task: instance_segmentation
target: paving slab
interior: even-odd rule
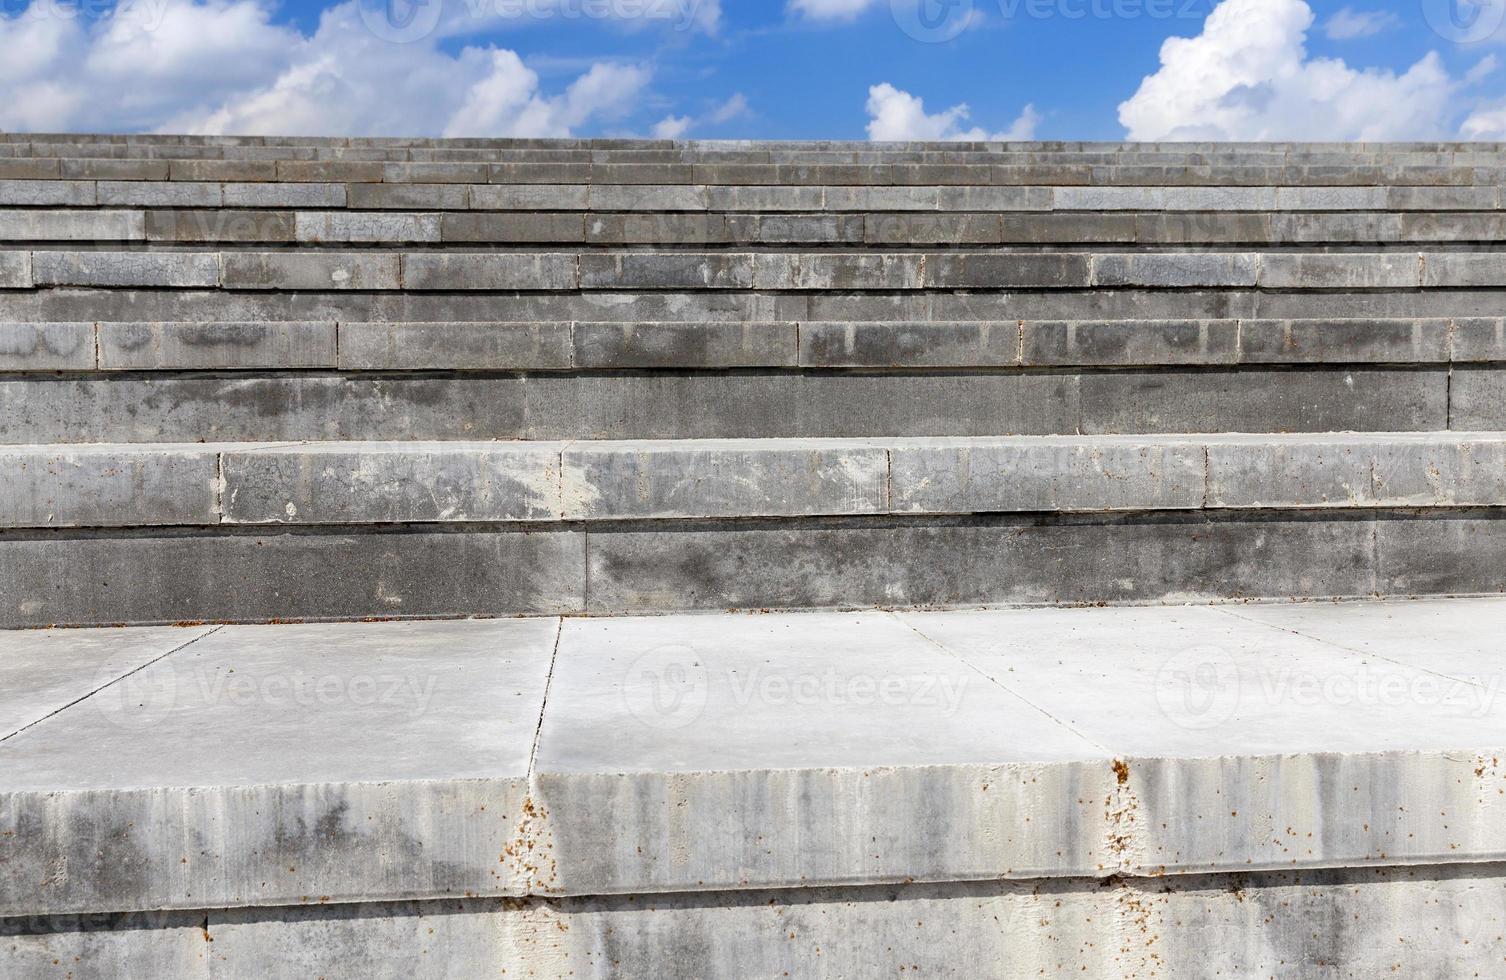
[[[48,630],[0,633],[0,727],[0,742],[23,730],[121,678],[195,642],[213,632],[215,627],[159,627],[104,630]]]
[[[901,618],[993,679],[1123,759],[1117,806],[1126,864],[1145,872],[1498,860],[1506,850],[1506,768],[1501,767],[1506,731],[1506,665],[1486,660],[1465,680],[1395,658],[1356,653],[1278,628],[1293,606],[1270,606],[1256,623],[1240,617],[1241,607],[1005,611],[949,614],[904,613]],[[1424,656],[1415,637],[1394,643],[1413,662]],[[1457,615],[1488,627],[1475,610],[1460,606]],[[1391,607],[1377,603],[1362,607],[1371,618]],[[1430,640],[1426,648],[1449,649],[1448,641]]]
[[[506,852],[524,815],[528,766],[554,647],[554,619],[222,628],[0,744],[0,857],[11,871],[0,881],[0,915],[290,904],[397,897],[519,893],[518,874]]]
[[[535,771],[540,824],[556,858],[534,884],[536,892],[587,894],[890,880],[1031,877],[1051,867],[1060,873],[1090,873],[1103,862],[1103,799],[1113,779],[1099,749],[938,650],[887,614],[826,614],[565,621]]]

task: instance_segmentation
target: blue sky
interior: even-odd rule
[[[1414,139],[1506,138],[1506,71],[1495,62],[1506,49],[1506,0],[1412,0],[1400,3],[1275,0],[435,0],[410,8],[407,0],[125,0],[79,14],[77,7],[107,0],[0,0],[0,129],[448,135],[655,135],[694,138]]]

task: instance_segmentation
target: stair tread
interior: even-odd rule
[[[990,878],[1073,877],[1310,868],[1373,863],[1458,863],[1501,859],[1506,838],[1497,810],[1504,705],[1494,639],[1506,628],[1506,599],[1399,602],[896,613],[873,612],[80,631],[5,634],[16,655],[0,660],[7,737],[0,744],[0,789],[11,825],[47,810],[57,821],[36,825],[0,893],[0,911],[38,913],[307,903],[323,896],[399,899],[453,895],[592,894]],[[93,883],[64,876],[37,893],[26,870],[100,847],[134,854],[132,874]],[[940,803],[968,818],[917,838],[912,828]],[[317,836],[332,856],[291,872],[280,865]],[[102,821],[120,828],[119,839],[95,842],[62,829]],[[69,675],[69,685],[37,677],[42,665]],[[663,861],[666,834],[679,857]]]

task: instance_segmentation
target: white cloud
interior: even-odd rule
[[[156,130],[213,133],[302,134],[563,136],[592,120],[617,118],[633,108],[651,77],[648,68],[603,62],[594,65],[557,95],[544,92],[539,78],[514,52],[493,47],[466,47],[451,55],[432,37],[409,44],[386,43],[365,29],[352,1],[326,10],[312,35],[270,22],[271,10],[255,0],[160,0],[160,24],[120,16],[97,24],[27,12],[12,18],[0,17],[0,81],[7,99],[0,101],[0,129],[85,130]]]
[[[693,120],[687,116],[676,116],[670,115],[659,122],[653,127],[652,134],[655,139],[663,139],[672,140],[683,136],[691,127]]]
[[[1464,139],[1472,141],[1506,141],[1506,105],[1497,105],[1477,109],[1465,120],[1460,129],[1460,134]]]
[[[1354,69],[1339,59],[1309,58],[1304,44],[1315,17],[1304,0],[1223,0],[1208,16],[1201,35],[1191,38],[1170,37],[1160,48],[1161,69],[1143,80],[1136,94],[1119,106],[1119,117],[1131,140],[1395,140],[1440,138],[1449,134],[1449,119],[1456,117],[1458,93],[1495,66],[1489,59],[1463,78],[1452,77],[1434,51],[1400,74],[1384,69]]]
[[[815,20],[852,20],[880,2],[880,0],[789,0],[788,8],[791,13],[799,15]]]
[[[870,88],[867,109],[870,119],[866,129],[870,139],[877,141],[946,140],[957,141],[1017,141],[1033,139],[1040,116],[1033,105],[1027,105],[1006,131],[991,134],[980,127],[962,128],[970,116],[970,107],[963,103],[934,114],[925,112],[924,101],[885,82]]]
[[[1357,11],[1350,7],[1344,7],[1328,19],[1323,29],[1330,40],[1348,40],[1370,37],[1400,25],[1401,21],[1394,13],[1387,11]]]
[[[714,125],[720,125],[751,114],[751,108],[745,96],[740,92],[735,94],[707,115],[706,121]]]

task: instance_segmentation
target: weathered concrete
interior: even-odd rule
[[[527,819],[527,772],[553,652],[556,624],[550,620],[239,628],[215,632],[0,744],[5,773],[0,778],[0,851],[11,871],[0,883],[0,908],[6,915],[362,900],[373,895],[517,894],[525,871],[505,853]],[[380,730],[393,742],[350,736]]]
[[[98,330],[98,356],[100,369],[115,370],[306,368],[337,367],[335,322],[317,321],[274,323],[254,322],[214,322],[100,323]]]
[[[63,323],[0,323],[0,370],[42,371],[65,370],[86,370],[95,367],[94,324],[87,322],[67,322]]]
[[[686,976],[794,975],[838,979],[898,973],[1019,980],[1054,973],[1104,980],[1149,976],[1184,978],[1332,973],[1339,963],[1348,975],[1488,976],[1502,958],[1503,868],[1495,865],[1184,877],[1105,884],[1084,880],[904,885],[721,893],[712,904],[702,895],[518,901],[468,900],[246,910],[53,918],[0,923],[0,954],[9,970],[46,972],[61,955],[82,978],[151,974],[193,978],[305,975],[341,980],[396,975],[426,979],[509,972],[557,980],[567,977],[657,978],[670,966]]]
[[[50,630],[6,633],[0,651],[0,674],[7,680],[0,690],[0,741],[6,740],[130,674],[209,635],[215,627],[166,627],[82,631]]]
[[[29,527],[98,527],[180,525],[200,525],[219,522],[219,477],[216,454],[193,447],[157,447],[148,452],[123,452],[109,445],[15,448],[0,449],[0,528]]]
[[[1499,634],[1506,606],[1499,601],[1361,604],[1332,615],[1305,606],[829,614],[218,629],[1,743],[13,866],[75,868],[40,891],[0,892],[8,914],[45,914],[222,904],[293,904],[485,895],[587,895],[933,881],[1134,876],[1399,864],[1479,864],[1501,856],[1501,669],[1479,637]],[[340,735],[372,726],[404,734],[400,755]],[[1476,638],[1428,632],[1445,615]],[[1365,649],[1316,637],[1326,631],[1363,637]],[[313,738],[323,747],[315,757],[286,750]],[[397,863],[362,860],[396,845]]]

